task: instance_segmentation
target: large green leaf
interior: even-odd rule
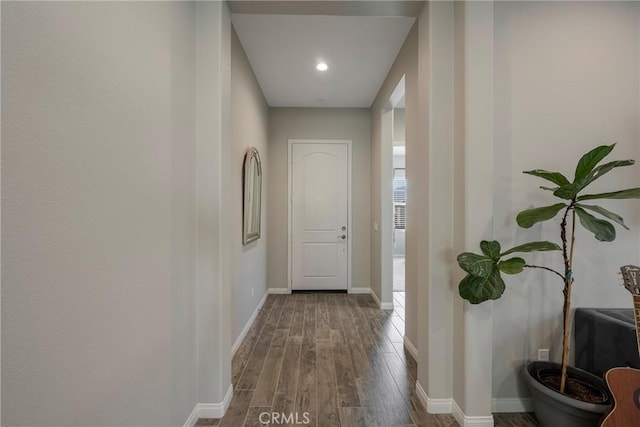
[[[576,206],[581,208],[590,210],[599,214],[617,223],[629,231],[629,228],[624,224],[624,220],[621,216],[602,207],[594,205],[575,204]]]
[[[535,169],[537,170],[525,171],[522,173],[533,175],[550,181],[559,186],[562,186],[570,183],[568,179],[565,176],[558,172],[553,172],[540,169]]]
[[[493,260],[489,257],[468,252],[465,252],[458,255],[457,260],[459,265],[463,270],[472,275],[482,277],[486,277],[490,274],[493,264]]]
[[[498,241],[486,241],[482,240],[480,244],[480,247],[484,255],[485,255],[495,261],[499,260],[501,247]]]
[[[468,275],[459,283],[459,295],[473,304],[478,304],[485,301],[498,299],[503,293],[505,289],[505,285],[503,280],[497,267],[494,267],[488,277],[480,277],[472,275]]]
[[[612,192],[578,196],[577,200],[580,201],[598,199],[635,199],[640,198],[640,188],[635,188]]]
[[[515,257],[498,263],[497,266],[500,271],[507,274],[517,274],[523,271],[524,267],[526,263],[524,259],[519,257]]]
[[[561,247],[555,243],[547,241],[534,241],[517,246],[510,249],[502,253],[501,256],[504,256],[513,253],[517,253],[539,251],[550,251],[561,250]]]
[[[615,144],[610,145],[605,145],[599,146],[593,149],[584,155],[582,157],[579,161],[576,168],[575,173],[574,183],[579,181],[586,177],[594,168],[597,164],[607,156],[614,148]]]
[[[559,203],[553,205],[537,208],[535,208],[523,211],[518,214],[516,219],[518,224],[519,225],[524,228],[530,228],[534,223],[545,221],[550,219],[556,216],[559,211],[567,205],[563,203]]]
[[[567,200],[572,200],[577,194],[580,188],[575,184],[571,183],[560,187],[555,190],[553,194],[558,197]]]
[[[592,232],[597,240],[609,242],[615,240],[616,234],[614,226],[606,220],[602,220],[595,217],[578,207],[574,208],[580,220],[581,225],[588,230]]]
[[[591,183],[610,171],[615,168],[620,167],[629,166],[635,164],[634,160],[628,159],[630,160],[625,160],[613,161],[596,167],[585,177],[578,183],[580,190],[581,190]]]

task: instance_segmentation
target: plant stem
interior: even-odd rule
[[[561,223],[561,229],[562,251],[563,256],[565,271],[565,277],[562,278],[564,282],[566,287],[566,272],[570,269],[569,262],[569,258],[567,252],[567,238],[566,231],[567,217],[570,210],[573,204],[572,202],[566,209],[563,216]]]
[[[563,350],[561,376],[560,392],[564,394],[566,384],[569,349],[570,316],[571,294],[572,286],[573,282],[572,269],[575,241],[575,230],[576,214],[574,209],[572,213],[572,226],[569,258],[566,255],[566,217],[567,211],[562,225],[564,234],[563,241],[563,245],[565,260],[565,286],[564,290],[563,325]],[[575,202],[574,201],[570,205],[571,208]]]
[[[575,230],[576,214],[575,210],[572,210],[572,224],[570,253],[569,266],[569,268],[571,268],[573,263],[574,250],[575,240]]]
[[[562,274],[555,270],[547,267],[534,265],[525,264],[524,267],[529,268],[537,268],[547,270],[554,273],[560,277],[564,282],[564,277]]]

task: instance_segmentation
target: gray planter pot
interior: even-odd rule
[[[537,378],[537,372],[541,369],[555,369],[560,372],[561,364],[549,362],[532,362],[523,367],[523,375],[530,389],[535,415],[542,427],[596,427],[603,416],[609,409],[611,405],[611,399],[608,389],[602,379],[585,371],[572,367],[568,368],[569,377],[579,379],[601,389],[608,398],[608,402],[601,404],[587,403],[561,394],[539,382]]]

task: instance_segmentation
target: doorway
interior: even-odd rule
[[[405,76],[402,76],[390,96],[382,111],[382,154],[381,187],[382,212],[381,219],[382,225],[381,252],[382,256],[381,263],[382,291],[383,297],[388,296],[391,302],[387,308],[394,310],[394,324],[397,328],[399,333],[404,337],[405,276],[405,242],[407,194],[407,177],[405,165]]]
[[[393,154],[392,174],[393,186],[393,247],[392,251],[393,261],[393,298],[394,310],[393,323],[403,337],[405,330],[405,255],[406,212],[407,196],[405,138],[405,120],[404,87],[401,87],[402,96],[397,102],[393,109],[393,142],[392,146]],[[404,80],[400,84],[404,85]]]
[[[392,174],[393,186],[393,248],[392,252],[393,258],[393,292],[405,292],[405,241],[406,219],[406,180],[405,157],[404,124],[404,108],[394,108],[393,113],[394,117],[393,152],[393,170]]]
[[[337,290],[350,291],[351,273],[351,166],[351,140],[289,140],[289,289],[290,290]]]

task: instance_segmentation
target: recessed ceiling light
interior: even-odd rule
[[[326,71],[328,69],[328,65],[324,62],[320,62],[316,65],[316,69],[320,71]]]

